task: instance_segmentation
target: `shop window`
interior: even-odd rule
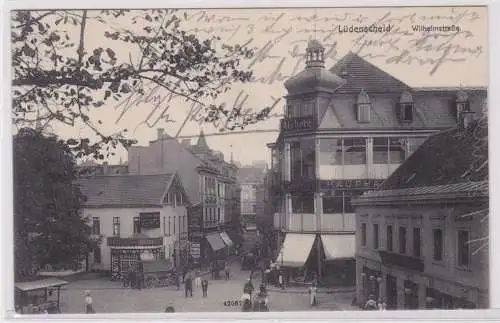
[[[400,227],[399,230],[399,253],[404,254],[406,253],[407,247],[407,229],[404,227]]]
[[[459,230],[458,233],[458,265],[461,266],[466,266],[470,265],[470,232],[465,230]]]
[[[391,225],[387,225],[387,233],[386,237],[387,241],[386,242],[387,246],[387,250],[391,252],[393,251],[393,226]]]
[[[361,244],[362,246],[366,246],[367,238],[367,227],[366,223],[362,223],[361,226]]]
[[[413,228],[413,256],[416,257],[420,258],[421,256],[421,229],[419,228]]]
[[[436,261],[442,261],[443,259],[443,230],[441,229],[433,229],[433,259]]]

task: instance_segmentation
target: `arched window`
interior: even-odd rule
[[[408,91],[404,91],[406,92],[403,92],[400,98],[399,109],[400,120],[404,122],[412,122],[414,119],[414,104],[412,95]]]
[[[368,95],[364,89],[363,88],[359,94],[358,93],[357,100],[357,116],[358,122],[370,122],[371,103],[370,99]]]

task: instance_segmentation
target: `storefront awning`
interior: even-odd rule
[[[213,251],[217,251],[225,248],[226,246],[221,237],[219,233],[214,233],[206,236],[206,238],[211,247]]]
[[[276,264],[286,267],[303,267],[308,258],[315,240],[315,234],[296,234],[288,233],[285,238],[282,248],[276,260]]]
[[[336,235],[321,235],[321,238],[326,258],[326,260],[346,259],[355,258],[355,234],[338,234]]]
[[[229,247],[232,247],[233,245],[233,243],[231,239],[226,232],[221,232],[220,235],[225,244]]]

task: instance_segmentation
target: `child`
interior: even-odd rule
[[[95,313],[95,312],[92,305],[92,298],[89,290],[85,290],[84,293],[86,309],[86,313],[88,314],[92,314]]]
[[[202,281],[200,276],[200,272],[198,271],[196,271],[195,284],[198,289],[201,285]]]

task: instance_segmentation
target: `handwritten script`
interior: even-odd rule
[[[226,107],[234,107],[240,117],[252,119],[257,112],[256,107],[269,106],[270,112],[266,118],[271,119],[281,118],[283,114],[274,110],[284,94],[283,82],[301,71],[304,67],[306,43],[313,38],[319,40],[325,48],[326,63],[333,65],[349,50],[381,67],[398,64],[426,70],[428,77],[433,77],[453,64],[457,65],[484,56],[486,51],[481,33],[486,31],[480,22],[486,18],[474,8],[461,7],[453,8],[425,8],[329,9],[313,10],[294,9],[258,10],[232,10],[230,14],[225,10],[187,10],[185,20],[180,27],[202,38],[214,35],[220,36],[223,42],[231,44],[246,44],[254,50],[255,55],[250,60],[242,62],[244,68],[252,69],[254,73],[250,83],[234,85],[233,90],[238,94],[236,99],[224,103]],[[172,94],[163,92],[156,86],[144,94],[133,93],[118,105],[121,113],[116,122],[118,122],[136,106],[147,104],[152,108],[146,118],[140,125],[155,127],[160,123],[172,123],[171,108],[179,98]],[[186,123],[207,121],[206,109],[198,103],[188,103],[186,119],[176,121],[181,124],[178,135]],[[345,26],[372,26],[390,26],[385,32],[373,33],[344,33]],[[450,31],[419,31],[420,26],[442,26],[458,26]],[[213,122],[215,128],[221,131],[232,128],[231,122],[221,118]]]

